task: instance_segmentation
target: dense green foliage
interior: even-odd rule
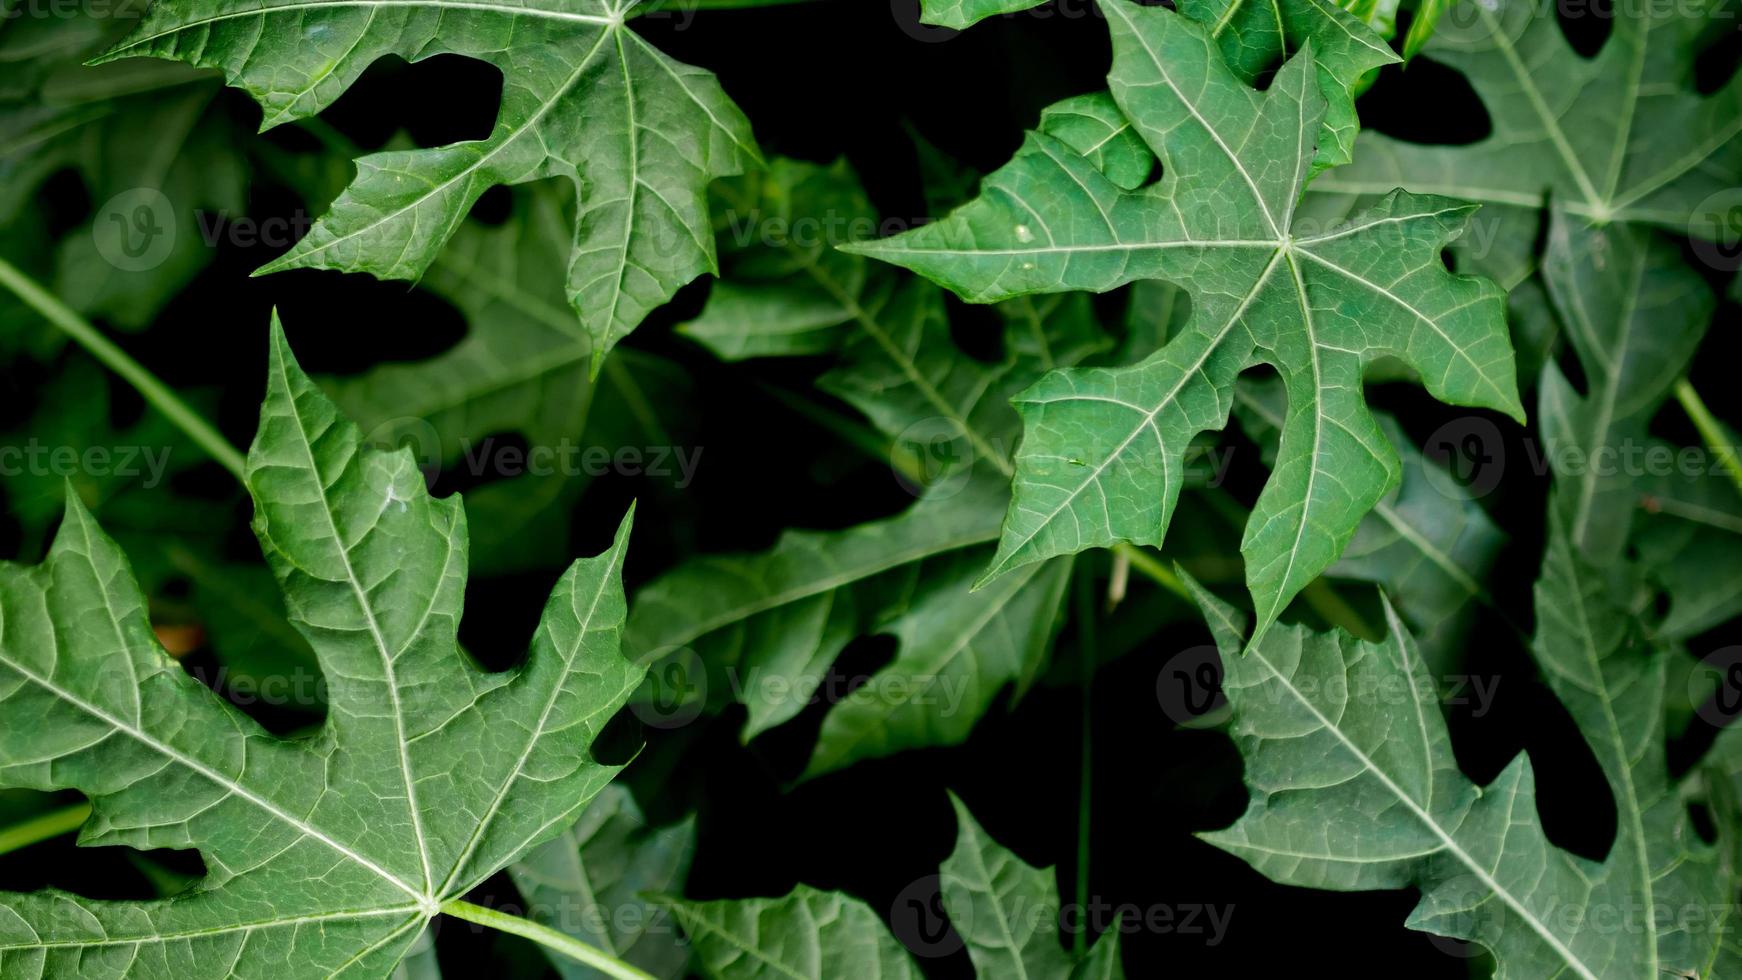
[[[1712,0],[1581,9],[1517,0],[922,1],[882,37],[843,0],[172,0],[0,5],[0,379],[10,395],[0,431],[0,980],[70,977],[1084,978],[1295,970],[1597,980],[1742,977],[1742,459],[1735,430],[1742,281],[1742,37],[1735,14]],[[973,128],[972,108],[1006,89],[1023,134]],[[800,72],[745,46],[769,36],[813,52],[829,70]],[[921,80],[897,117],[870,117],[907,57]],[[830,52],[835,43],[891,60],[870,74]],[[1025,70],[1022,57],[1058,45],[1057,67]]]

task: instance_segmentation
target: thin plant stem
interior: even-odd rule
[[[1080,743],[1075,886],[1073,895],[1077,908],[1077,923],[1072,938],[1073,953],[1080,959],[1088,953],[1088,924],[1084,915],[1089,903],[1090,837],[1092,793],[1092,697],[1097,649],[1093,574],[1088,561],[1079,559],[1075,565],[1080,699]]]
[[[618,980],[656,980],[652,975],[597,948],[558,931],[524,918],[456,899],[442,903],[441,911],[453,917],[521,937],[556,951]]]
[[[134,387],[148,403],[158,410],[217,462],[241,481],[244,477],[244,456],[208,422],[185,403],[168,387],[81,316],[10,263],[0,259],[0,283],[14,293],[51,323],[82,346],[99,361]]]
[[[10,853],[75,831],[82,826],[91,813],[91,807],[88,802],[71,805],[34,816],[16,824],[0,829],[0,854]]]
[[[1699,432],[1707,447],[1719,460],[1740,494],[1742,492],[1742,460],[1721,423],[1713,416],[1694,387],[1684,376],[1675,383],[1674,389],[1677,399]]]

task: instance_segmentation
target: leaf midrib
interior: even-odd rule
[[[411,824],[417,844],[426,892],[418,896],[422,905],[432,911],[436,903],[427,890],[434,884],[427,842],[410,761],[404,721],[404,712],[396,676],[395,653],[390,651],[366,592],[357,576],[346,544],[339,531],[331,503],[314,457],[313,447],[302,416],[294,407],[294,390],[287,369],[287,357],[276,358],[280,384],[293,404],[290,412],[310,474],[317,485],[321,502],[320,512],[325,519],[336,551],[357,604],[368,626],[371,637],[381,658],[395,728],[396,746]],[[453,543],[449,540],[449,556],[444,556],[444,568],[451,557]]]
[[[1244,655],[1256,658],[1285,690],[1370,773],[1425,827],[1441,841],[1443,850],[1453,856],[1530,927],[1558,956],[1584,980],[1601,980],[1556,935],[1507,890],[1439,824],[1437,820],[1408,794],[1290,681],[1259,649],[1249,647]],[[1409,655],[1405,650],[1401,657],[1407,664]]]

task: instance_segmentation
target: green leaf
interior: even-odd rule
[[[1639,562],[1647,577],[1660,588],[1670,607],[1656,627],[1656,634],[1668,640],[1689,640],[1742,614],[1742,497],[1728,480],[1712,470],[1713,460],[1707,452],[1672,447],[1653,440],[1646,449],[1677,460],[1676,466],[1691,463],[1686,470],[1672,469],[1670,474],[1638,480],[1639,505],[1643,512],[1634,515],[1631,545],[1639,551]]]
[[[221,87],[216,77],[178,65],[148,63],[87,67],[81,63],[115,37],[117,27],[137,19],[144,0],[123,0],[102,11],[73,5],[53,16],[23,16],[24,9],[8,10],[0,54],[8,76],[0,90],[0,226],[9,245],[23,240],[46,184],[56,173],[75,172],[89,200],[90,215],[48,243],[7,252],[76,310],[130,331],[142,328],[210,262],[216,252],[207,237],[223,214],[239,212],[244,202],[245,171],[233,149],[244,134],[213,103]],[[7,330],[19,328],[10,314]],[[19,313],[26,323],[37,317]]]
[[[1164,165],[1160,184],[1124,192],[1072,149],[1042,133],[1030,133],[1014,161],[986,179],[981,197],[938,223],[854,249],[916,270],[975,302],[1070,289],[1105,290],[1140,278],[1173,280],[1192,293],[1192,325],[1149,360],[1130,368],[1056,371],[1018,396],[1026,430],[1017,458],[1014,497],[988,580],[1027,563],[1117,542],[1161,543],[1182,484],[1181,456],[1195,434],[1224,425],[1237,374],[1262,362],[1276,366],[1290,396],[1277,465],[1248,524],[1242,548],[1262,632],[1305,584],[1336,560],[1363,516],[1396,483],[1400,470],[1359,393],[1364,366],[1385,354],[1403,360],[1442,401],[1495,408],[1521,418],[1500,292],[1489,282],[1450,275],[1439,261],[1439,250],[1462,230],[1473,206],[1397,192],[1347,223],[1310,231],[1294,228],[1293,211],[1312,169],[1312,138],[1326,109],[1306,50],[1289,60],[1262,94],[1232,74],[1203,28],[1170,11],[1111,1],[1105,8],[1114,34],[1113,96]]]
[[[1724,940],[1723,918],[1735,888],[1713,849],[1698,840],[1667,766],[1662,716],[1665,654],[1645,641],[1641,627],[1609,599],[1602,577],[1580,559],[1557,518],[1536,592],[1535,659],[1597,758],[1616,801],[1619,833],[1607,859],[1599,864],[1561,851],[1547,839],[1537,818],[1532,763],[1521,755],[1490,784],[1479,788],[1461,774],[1433,694],[1436,688],[1405,629],[1392,613],[1388,640],[1373,644],[1296,627],[1277,628],[1242,655],[1237,614],[1200,589],[1200,601],[1223,656],[1225,683],[1251,798],[1246,813],[1230,828],[1203,836],[1281,883],[1340,890],[1419,888],[1422,898],[1407,922],[1414,929],[1477,942],[1496,955],[1499,977],[1655,978],[1665,976],[1724,976],[1738,969],[1737,951]]]
[[[957,816],[958,834],[955,849],[940,867],[940,887],[944,907],[957,932],[961,935],[979,975],[988,977],[1055,978],[1123,976],[1118,961],[1117,927],[1105,942],[1096,942],[1089,955],[1079,962],[1060,944],[1058,934],[1060,903],[1053,868],[1033,868],[993,840],[974,819],[960,799],[950,795]],[[1079,910],[1079,920],[1087,919],[1085,911]]]
[[[0,786],[84,791],[95,805],[81,844],[200,850],[209,871],[191,890],[163,902],[95,901],[60,892],[0,895],[0,975],[38,976],[379,976],[391,971],[439,908],[566,827],[617,770],[590,760],[586,748],[639,680],[640,672],[617,652],[624,607],[619,578],[629,522],[605,555],[575,562],[551,595],[525,666],[505,674],[485,674],[458,649],[455,637],[466,578],[466,522],[459,499],[432,500],[409,453],[374,452],[296,365],[275,322],[266,398],[246,474],[256,505],[254,528],[297,627],[315,649],[330,687],[328,720],[314,738],[275,739],[182,671],[156,643],[125,558],[73,495],[50,557],[40,566],[0,565],[0,697],[6,716],[38,718],[43,723],[0,729]]]
[[[1556,474],[1555,499],[1566,519],[1569,535],[1586,556],[1601,565],[1620,558],[1641,496],[1640,485],[1648,452],[1670,452],[1650,439],[1647,426],[1694,355],[1716,305],[1709,286],[1683,261],[1679,249],[1650,230],[1621,224],[1595,228],[1557,208],[1553,215],[1544,262],[1544,279],[1586,380],[1581,395],[1553,361],[1544,364],[1538,403],[1546,452]]]
[[[415,61],[445,52],[479,58],[504,75],[503,102],[490,137],[429,149],[376,153],[358,159],[358,177],[296,246],[261,271],[324,267],[415,281],[426,271],[478,197],[491,187],[563,175],[575,183],[580,201],[565,273],[566,293],[594,344],[595,369],[612,346],[685,283],[716,265],[703,193],[709,180],[742,171],[758,159],[748,123],[709,73],[671,60],[626,26],[636,0],[539,0],[529,3],[451,3],[446,0],[321,0],[277,8],[240,0],[157,0],[140,26],[98,60],[148,55],[217,68],[264,107],[264,128],[311,116],[331,104],[377,59],[391,54]]]
[[[684,331],[724,357],[837,353],[841,361],[818,385],[856,407],[920,471],[904,475],[922,499],[902,514],[841,531],[788,533],[767,553],[694,559],[637,593],[629,640],[638,653],[679,665],[682,685],[699,658],[711,704],[741,700],[749,711],[746,739],[792,719],[814,698],[832,663],[852,639],[871,634],[893,635],[897,656],[825,716],[806,777],[910,748],[962,742],[1007,685],[1019,699],[1046,663],[1071,563],[1063,561],[1028,569],[992,590],[970,591],[1009,495],[1003,484],[1019,423],[1007,397],[1054,364],[1073,363],[1106,347],[1084,296],[1018,300],[1003,306],[1005,357],[989,366],[953,346],[940,290],[834,249],[829,230],[797,223],[801,217],[827,216],[837,236],[876,227],[876,216],[850,170],[776,159],[766,172],[716,185],[730,274]]]
[[[923,975],[873,911],[862,902],[841,893],[820,891],[801,884],[783,898],[748,899],[705,902],[670,901],[671,908],[690,938],[701,974],[713,980],[916,980]]]
[[[1701,238],[1722,238],[1727,209],[1722,195],[1742,182],[1742,75],[1706,96],[1695,90],[1694,57],[1728,25],[1711,2],[1648,6],[1611,19],[1609,36],[1595,58],[1582,57],[1567,41],[1553,6],[1522,0],[1469,0],[1461,10],[1471,23],[1444,24],[1424,54],[1463,73],[1482,101],[1493,128],[1485,139],[1466,145],[1417,145],[1374,133],[1362,134],[1352,164],[1314,184],[1315,193],[1381,195],[1399,184],[1417,192],[1450,195],[1492,206],[1483,213],[1488,255],[1476,255],[1480,270],[1509,284],[1516,279],[1516,265],[1529,262],[1541,225],[1541,210],[1551,199],[1572,215],[1596,223],[1642,223]]]
[[[918,968],[869,906],[840,892],[822,892],[801,884],[782,899],[738,899],[702,902],[669,900],[695,947],[698,967],[709,980],[759,980],[772,977],[821,979],[919,977]],[[1031,867],[987,836],[959,799],[951,795],[959,826],[956,848],[940,867],[939,885],[944,909],[981,977],[1016,977],[1031,980],[1108,980],[1121,977],[1116,929],[1077,960],[1058,941],[1060,901],[1052,870]]]
[[[650,828],[627,788],[611,784],[598,795],[573,826],[510,867],[513,880],[527,902],[532,920],[566,933],[664,980],[682,977],[690,955],[667,918],[666,909],[649,902],[644,895],[681,891],[695,850],[695,831],[693,818],[669,827]],[[566,980],[595,980],[605,975],[566,957],[551,953],[551,963]]]
[[[1400,60],[1359,17],[1330,0],[1183,0],[1176,5],[1181,14],[1205,26],[1232,71],[1246,83],[1255,83],[1289,52],[1312,46],[1321,86],[1330,101],[1320,129],[1314,172],[1348,162],[1358,127],[1353,104],[1354,97],[1377,67]],[[961,29],[989,16],[1024,10],[1040,5],[1038,0],[922,0],[922,22]],[[1107,97],[1099,93],[1057,105],[1077,111]],[[1087,147],[1049,129],[1044,113],[1041,129],[1075,146],[1084,157],[1096,158]],[[1107,175],[1122,187],[1133,188],[1112,171]],[[1097,115],[1106,113],[1104,104],[1093,109]],[[1148,173],[1146,162],[1138,179]]]
[[[1486,581],[1504,538],[1470,490],[1458,484],[1444,468],[1424,457],[1390,413],[1376,413],[1379,428],[1402,462],[1402,481],[1364,516],[1338,562],[1326,574],[1363,580],[1380,584],[1422,644],[1430,664],[1442,664],[1458,652],[1473,601],[1487,601]],[[1272,457],[1284,416],[1285,397],[1280,384],[1269,379],[1244,378],[1236,385],[1234,411],[1248,434]]]
[[[685,377],[675,364],[640,350],[627,350],[607,362],[596,380],[588,369],[594,344],[566,308],[562,292],[562,255],[573,226],[558,187],[517,188],[509,217],[498,227],[466,222],[434,262],[421,285],[459,308],[469,326],[465,337],[451,349],[421,361],[386,364],[327,385],[336,401],[378,445],[408,445],[428,471],[461,469],[473,476],[496,476],[499,437],[511,432],[525,437],[529,456],[518,469],[467,492],[469,514],[480,533],[471,560],[476,571],[491,573],[564,563],[573,506],[597,474],[595,453],[615,454],[622,446],[661,453],[674,485],[684,484],[684,461],[665,420],[682,414]],[[657,402],[646,397],[648,388],[662,393]]]

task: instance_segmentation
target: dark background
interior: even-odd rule
[[[1040,687],[1011,712],[993,711],[964,746],[874,761],[793,789],[824,706],[746,748],[738,744],[741,710],[674,731],[642,730],[626,713],[604,752],[620,760],[649,743],[627,777],[655,822],[699,813],[700,845],[688,892],[697,898],[782,894],[797,882],[850,891],[886,914],[909,884],[934,872],[955,841],[946,788],[960,794],[992,835],[1032,865],[1056,865],[1067,901],[1075,875],[1079,756],[1076,624],[1066,624],[1054,659],[1060,681]],[[1344,976],[1462,977],[1486,971],[1453,943],[1403,929],[1413,893],[1332,894],[1277,886],[1192,835],[1232,823],[1246,805],[1239,757],[1221,732],[1179,729],[1156,700],[1156,673],[1173,653],[1209,642],[1208,634],[1172,600],[1138,578],[1130,601],[1101,628],[1105,663],[1094,682],[1091,893],[1113,904],[1233,907],[1226,936],[1144,931],[1123,937],[1130,976],[1213,977],[1324,965]],[[713,70],[751,121],[764,152],[824,162],[846,155],[885,216],[920,219],[927,213],[908,127],[982,174],[1004,162],[1047,103],[1102,87],[1109,56],[1105,28],[1082,0],[991,21],[959,35],[918,25],[913,0],[836,0],[759,10],[722,10],[644,19],[636,27],[675,58]],[[626,576],[630,591],[695,551],[762,549],[785,527],[842,527],[894,512],[911,501],[884,466],[848,454],[828,435],[763,392],[766,381],[804,391],[825,361],[723,365],[669,330],[696,313],[709,288],[705,276],[652,316],[626,343],[677,359],[693,378],[693,443],[707,450],[696,482],[681,496],[622,475],[600,479],[579,503],[572,554],[600,551],[629,499],[643,500]],[[402,284],[307,270],[250,280],[246,274],[281,250],[224,243],[213,265],[145,332],[119,341],[176,389],[215,391],[221,427],[240,446],[250,441],[263,382],[267,311],[278,306],[305,368],[338,375],[439,353],[465,333],[464,320],[440,299]],[[1556,844],[1600,860],[1614,838],[1615,808],[1591,755],[1503,622],[1480,612],[1465,670],[1504,678],[1486,715],[1452,709],[1453,738],[1466,773],[1485,783],[1521,750],[1535,756],[1543,821]],[[419,64],[380,62],[321,118],[365,148],[378,147],[403,127],[420,146],[485,136],[494,122],[501,77],[484,64],[444,56]],[[1487,134],[1487,115],[1465,81],[1451,70],[1424,60],[1387,70],[1360,103],[1363,126],[1420,142],[1470,142]],[[1511,537],[1489,590],[1527,630],[1548,480],[1519,470],[1485,503]],[[147,894],[147,880],[122,855],[76,852],[66,838],[0,859],[0,879],[11,889],[53,884],[96,895]],[[509,660],[531,630],[556,569],[470,582],[463,639]],[[1726,376],[1738,362],[1737,307],[1726,303],[1694,368],[1694,381],[1720,418],[1742,419],[1742,397]],[[534,975],[545,968],[527,946],[449,921],[440,933],[444,966],[465,977],[506,953]],[[237,556],[257,555],[229,475],[209,465],[178,480],[177,490],[207,497],[233,523]],[[1374,396],[1419,437],[1455,415],[1420,391],[1385,385]],[[257,170],[248,209],[255,220],[296,214],[306,203]],[[52,181],[43,203],[64,227],[78,226],[92,207],[75,179]],[[892,655],[887,639],[855,643],[836,670],[844,678],[864,676]],[[26,417],[40,376],[26,369],[4,377],[6,423]],[[1700,87],[1710,90],[1736,68],[1733,41],[1702,59]],[[1609,26],[1602,16],[1563,20],[1580,51],[1596,51]],[[1240,453],[1231,486],[1249,504],[1265,476],[1253,453]],[[1672,764],[1684,769],[1714,734],[1700,723],[1672,747]],[[922,961],[931,977],[972,976],[965,953]],[[1688,446],[1700,441],[1676,410],[1663,412],[1658,433]],[[253,129],[260,112],[241,92],[225,91],[220,106]],[[118,423],[143,411],[136,395],[111,378]],[[496,907],[518,901],[503,875],[473,897]],[[301,150],[308,136],[288,127],[257,138]],[[1734,628],[1700,639],[1697,650],[1738,642]],[[500,216],[504,203],[497,192],[480,202],[478,217]],[[1520,459],[1527,432],[1498,419]],[[0,554],[17,551],[17,529],[0,527]],[[1346,587],[1350,599],[1372,610],[1371,587]],[[160,855],[167,864],[197,871],[197,856]]]

